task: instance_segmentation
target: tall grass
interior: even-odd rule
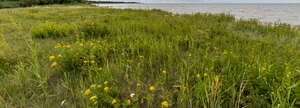
[[[58,24],[50,22],[46,22],[44,23],[39,25],[31,29],[31,35],[36,38],[57,38],[71,36],[73,32],[77,29],[74,26],[66,24]]]
[[[278,107],[282,108],[299,106],[299,80],[297,80],[299,76],[299,30],[288,25],[263,25],[255,20],[242,20],[236,21],[233,16],[223,14],[215,15],[210,14],[176,15],[161,11],[154,10],[150,11],[142,10],[126,10],[95,8],[50,8],[42,9],[26,8],[4,15],[16,20],[7,23],[2,22],[0,17],[0,32],[4,38],[7,45],[3,47],[22,48],[17,50],[7,51],[11,53],[16,53],[23,57],[9,59],[7,54],[0,55],[0,77],[0,86],[0,105],[7,107],[150,107],[203,107],[207,108],[224,107]],[[19,30],[12,34],[9,28],[15,23]],[[56,27],[47,26],[46,22],[56,22],[50,24]],[[5,13],[11,10],[1,10],[0,14]],[[19,40],[20,33],[24,37]]]

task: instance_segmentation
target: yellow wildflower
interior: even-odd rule
[[[92,90],[88,89],[84,92],[84,96],[85,94],[86,96],[90,94],[92,92],[90,91]]]
[[[96,62],[93,60],[92,59],[91,64],[94,64]]]
[[[154,91],[155,89],[155,87],[154,86],[150,86],[149,89],[150,91]]]
[[[94,102],[97,98],[97,96],[94,96],[90,97],[90,100]]]
[[[161,107],[163,108],[167,108],[169,106],[167,101],[163,101],[161,104]]]
[[[49,59],[49,61],[51,61],[55,59],[55,56],[50,56]]]
[[[84,46],[82,43],[79,44],[81,47]]]
[[[108,81],[105,81],[104,84],[107,85],[108,83]]]
[[[60,54],[59,53],[58,58],[61,58],[63,56]]]
[[[117,102],[116,98],[115,100],[114,98],[112,101],[112,104],[116,104]]]
[[[198,78],[200,78],[200,74],[199,73],[195,76]]]
[[[85,64],[89,62],[86,60],[83,61]]]
[[[128,106],[129,105],[131,104],[131,100],[129,98],[127,101]]]
[[[101,88],[102,86],[101,85],[97,85],[97,88]]]
[[[264,71],[267,69],[264,67],[262,67],[261,70]]]
[[[139,83],[137,83],[137,86],[140,87],[142,85]]]
[[[217,84],[219,81],[219,76],[215,76],[214,79]]]
[[[104,89],[105,92],[108,92],[109,90],[108,86],[107,88],[106,86]]]
[[[143,59],[145,57],[143,56],[139,56],[139,58]]]
[[[45,78],[43,79],[45,82],[49,80],[48,79],[47,77],[43,77]]]
[[[187,56],[191,57],[193,55],[191,53]]]
[[[208,77],[208,74],[206,73],[203,74],[205,75],[203,76]]]
[[[102,71],[104,69],[101,67],[97,69],[100,71]]]
[[[55,67],[57,64],[58,63],[54,62],[51,64],[51,67]]]
[[[89,87],[92,88],[96,88],[96,84],[93,84]]]
[[[224,55],[228,54],[228,53],[225,49],[223,53]]]
[[[135,61],[131,60],[128,60],[129,63],[133,63]]]
[[[165,70],[162,71],[163,74],[167,74],[167,71]]]
[[[61,44],[59,42],[54,48],[56,49],[61,47]]]
[[[70,45],[66,45],[65,48],[71,48],[71,46]]]

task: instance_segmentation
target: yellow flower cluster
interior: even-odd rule
[[[114,104],[118,103],[117,102],[116,98],[115,100],[114,98],[111,103]]]
[[[109,87],[105,87],[104,90],[106,92],[108,92],[109,91]]]
[[[57,62],[53,62],[51,65],[51,67],[55,67],[57,64]]]
[[[162,108],[166,108],[170,106],[169,105],[167,101],[163,101],[161,104],[161,106]]]
[[[99,98],[97,94],[98,93],[100,93],[96,91],[101,90],[102,86],[101,84],[91,84],[90,87],[83,92],[83,95],[89,97],[88,99],[92,102],[97,102],[97,101]],[[107,86],[109,83],[108,81],[104,81],[103,83],[106,87],[105,86],[102,90],[105,91],[101,93],[105,93],[109,92],[110,88]],[[111,102],[111,104],[117,104],[118,100],[117,102],[117,99],[113,99]],[[124,102],[128,104],[128,105],[131,104],[131,100],[129,99],[126,101]]]
[[[140,87],[142,85],[139,83],[137,83],[137,87]]]
[[[108,81],[105,81],[104,84],[107,85],[108,83]]]
[[[59,42],[54,48],[56,49],[62,47],[62,46]]]
[[[208,74],[206,73],[203,74],[205,75],[203,76],[208,77]]]
[[[97,99],[99,98],[97,96],[93,96],[89,98],[91,99],[90,100],[93,102]]]
[[[49,61],[51,61],[55,59],[55,56],[50,56],[49,59]]]
[[[201,77],[199,73],[195,76],[198,78],[200,78]]]
[[[129,98],[127,101],[128,106],[129,105],[131,104],[131,100]]]
[[[155,90],[155,87],[154,86],[150,86],[149,89],[151,92]]]
[[[91,64],[94,64],[96,62],[93,60],[92,59]]]
[[[223,54],[226,55],[228,54],[227,50],[224,50]]]
[[[101,67],[97,69],[100,71],[102,71],[104,69]]]
[[[84,96],[85,94],[86,96],[90,94],[91,94],[91,90],[89,89],[88,89],[84,92]]]
[[[96,88],[96,84],[93,84],[89,87],[92,88]]]

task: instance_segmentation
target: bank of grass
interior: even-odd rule
[[[0,10],[0,107],[7,107],[123,107],[205,107],[209,108],[220,107],[277,107],[282,108],[299,106],[299,71],[300,67],[299,31],[287,25],[261,25],[257,20],[245,21],[236,21],[234,17],[222,14],[216,15],[207,14],[177,15],[157,10],[148,11],[144,10],[128,10],[110,9],[82,6],[66,7],[57,5],[48,7],[12,9]]]

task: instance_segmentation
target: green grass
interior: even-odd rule
[[[247,21],[241,20],[237,21],[234,17],[222,14],[216,15],[207,14],[177,15],[157,10],[148,11],[144,10],[130,10],[109,9],[86,6],[78,6],[56,5],[51,7],[8,9],[0,9],[0,107],[42,108],[71,107],[147,107],[151,108],[166,107],[166,103],[171,107],[203,107],[208,108],[223,107],[228,108],[251,107],[269,107],[288,108],[299,107],[299,96],[300,50],[299,29],[294,28],[287,25],[263,25],[255,20]],[[130,94],[135,94],[132,98]]]

